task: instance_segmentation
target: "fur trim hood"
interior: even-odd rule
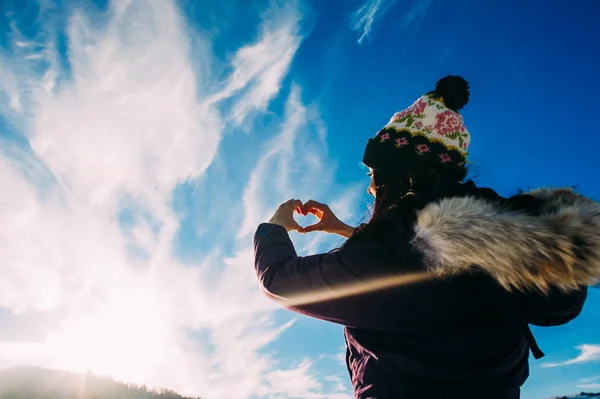
[[[430,271],[441,276],[451,275],[478,269],[487,272],[508,290],[538,289],[546,294],[551,285],[565,291],[577,289],[581,286],[596,285],[600,280],[600,204],[569,189],[539,189],[530,193],[539,203],[538,213],[534,215],[504,208],[498,203],[470,196],[448,198],[429,204],[418,213],[412,246],[423,255],[423,261]]]

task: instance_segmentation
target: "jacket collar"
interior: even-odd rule
[[[538,210],[536,214],[511,209],[501,202],[468,195],[442,199],[431,203],[418,212],[412,246],[422,255],[424,263],[430,272],[443,276],[483,269],[507,289],[537,289],[546,293],[551,285],[566,291],[576,289],[583,285],[594,285],[600,282],[600,204],[569,189],[539,189],[529,193],[537,202]]]

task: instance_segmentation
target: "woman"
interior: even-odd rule
[[[266,295],[292,311],[345,326],[346,358],[356,398],[519,398],[521,385],[527,380],[529,348],[538,357],[542,355],[526,323],[541,325],[563,324],[580,314],[589,286],[600,279],[600,205],[569,190],[541,190],[506,198],[466,180],[465,163],[470,136],[458,111],[469,101],[469,85],[462,77],[448,76],[437,82],[436,89],[420,98],[409,108],[394,115],[387,125],[367,145],[362,162],[370,168],[371,181],[368,190],[376,199],[371,220],[355,229],[339,221],[326,205],[313,201],[291,200],[281,205],[269,223],[260,224],[255,235],[256,273]],[[329,253],[299,258],[287,233],[294,230],[303,233],[318,230],[349,237],[343,247]],[[304,229],[294,221],[293,212],[316,215],[321,221]]]

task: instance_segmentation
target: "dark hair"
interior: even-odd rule
[[[414,214],[428,203],[443,196],[452,191],[457,192],[460,184],[465,178],[467,173],[467,168],[456,168],[451,173],[447,170],[443,172],[435,169],[421,170],[409,170],[399,175],[392,176],[379,171],[373,171],[373,177],[376,188],[376,196],[369,221],[361,225],[345,243],[344,246],[361,239],[377,237],[389,234],[389,228],[393,226],[395,222],[410,214]],[[474,186],[473,182],[469,181],[468,187]]]
[[[463,77],[450,75],[441,79],[436,83],[435,90],[427,94],[437,99],[442,97],[444,102],[447,107],[455,111],[457,111],[461,109],[468,103],[470,95],[470,87],[468,82]]]

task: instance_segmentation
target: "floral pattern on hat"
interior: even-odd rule
[[[455,166],[463,167],[467,158],[470,141],[470,136],[465,126],[463,118],[459,112],[447,108],[442,99],[426,95],[420,98],[407,108],[394,114],[386,126],[377,134],[376,138],[383,146],[396,149],[399,158],[408,160],[412,159],[419,165],[439,165],[439,167],[449,167]]]
[[[443,154],[439,154],[440,160],[443,163],[447,163],[452,161],[452,160],[449,154],[445,153],[441,153]]]
[[[398,112],[394,114],[390,121],[391,123],[409,121],[408,125],[411,126],[415,118],[423,118],[427,103],[424,99],[420,99],[405,110]]]
[[[416,147],[417,152],[419,155],[423,155],[426,153],[430,152],[430,147],[426,144],[417,144]]]
[[[422,116],[424,112],[427,105],[427,102],[423,99],[419,99],[412,107],[412,112],[415,116],[420,117]]]
[[[407,138],[405,137],[400,137],[402,138],[398,138],[395,140],[396,144],[396,148],[400,148],[405,146],[409,144],[409,142]]]
[[[456,113],[456,112],[449,110],[436,114],[436,122],[434,128],[436,133],[444,136],[448,134],[448,133],[457,132],[463,133],[465,131],[465,127],[461,116]]]
[[[444,145],[449,150],[454,150],[458,152],[462,158],[466,158],[470,139],[469,134],[465,126],[462,116],[457,112],[446,107],[441,98],[434,98],[428,94],[420,98],[408,108],[395,114],[385,128],[392,128],[396,131],[407,131],[413,136],[421,136],[426,138],[431,142],[437,142]],[[453,158],[453,163],[458,160]]]

